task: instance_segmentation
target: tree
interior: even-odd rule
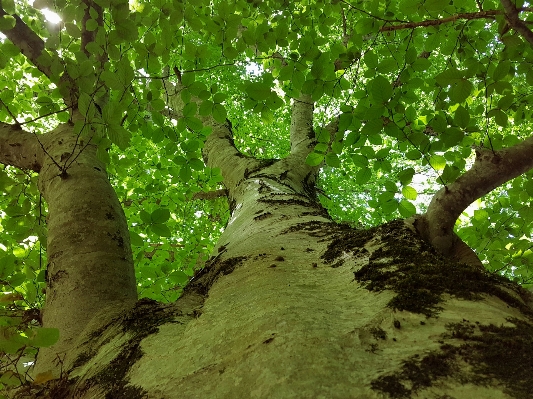
[[[3,286],[0,349],[3,353],[0,382],[5,396],[21,398],[197,398],[213,397],[346,398],[527,398],[532,396],[532,297],[521,285],[531,284],[533,138],[529,134],[533,52],[530,9],[521,2],[427,0],[423,1],[267,0],[206,1],[38,0],[32,5],[2,0],[0,17],[0,135],[2,243],[0,271]],[[46,8],[62,17],[59,25],[47,21]]]

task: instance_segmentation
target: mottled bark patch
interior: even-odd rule
[[[387,394],[391,398],[410,398],[415,397],[416,392],[428,387],[432,386],[434,381],[453,375],[456,370],[452,356],[451,358],[445,353],[431,353],[423,357],[416,355],[405,361],[402,367],[397,373],[379,377],[370,383],[373,390],[377,390]]]
[[[311,236],[321,238],[328,241],[327,249],[321,257],[324,263],[337,267],[341,266],[344,262],[343,255],[348,254],[356,255],[361,252],[366,252],[364,246],[374,235],[376,229],[364,230],[355,229],[346,224],[339,224],[334,222],[308,221],[310,222],[299,223],[294,225],[281,233],[284,234],[299,231],[305,232]],[[308,247],[307,252],[312,250]]]
[[[520,298],[527,295],[521,287],[505,278],[466,264],[457,263],[438,255],[431,246],[422,240],[406,227],[403,221],[393,221],[376,229],[375,234],[381,238],[382,246],[371,254],[368,264],[354,273],[354,278],[370,291],[392,290],[397,294],[387,305],[394,309],[424,314],[428,317],[435,316],[441,309],[442,295],[446,294],[466,300],[478,300],[482,298],[482,294],[493,295],[527,315],[533,316],[533,312]],[[509,291],[516,293],[514,296]]]
[[[207,296],[210,288],[220,276],[230,274],[237,267],[248,258],[246,257],[237,257],[226,259],[222,261],[218,258],[221,255],[218,255],[207,261],[206,266],[201,270],[197,272],[184,289],[184,294],[197,293],[203,296]]]
[[[94,386],[104,387],[107,394],[106,398],[125,398],[138,399],[146,397],[146,392],[141,388],[129,385],[127,374],[132,366],[143,356],[140,344],[145,337],[158,332],[158,326],[167,323],[176,322],[176,316],[181,316],[182,312],[173,304],[163,304],[147,298],[142,298],[132,308],[123,315],[115,319],[98,330],[94,331],[90,338],[95,341],[113,324],[118,324],[124,333],[131,333],[131,338],[124,346],[119,354],[100,372],[92,378],[84,382],[83,387],[77,387],[77,392],[83,392]],[[91,360],[97,352],[98,346],[81,354],[75,362],[76,368]]]
[[[140,336],[143,338],[158,331],[157,327],[168,322],[171,322],[177,315],[181,315],[181,312],[172,304],[164,304],[147,298],[143,298],[137,302],[133,308],[122,317],[121,324],[124,332],[133,332],[136,336]]]
[[[126,376],[131,366],[141,359],[143,353],[140,347],[140,340],[135,339],[126,345],[117,357],[112,360],[105,369],[86,382],[87,389],[94,385],[98,385],[105,388],[107,393],[105,399],[117,398],[142,399],[147,397],[147,392],[139,387],[128,385],[129,380]]]
[[[447,340],[452,339],[460,340],[461,344],[457,346],[444,343],[439,349],[423,356],[415,355],[404,362],[400,370],[395,373],[379,377],[372,382],[372,388],[387,394],[391,398],[410,398],[415,396],[418,391],[431,387],[439,379],[452,378],[464,384],[469,383],[480,386],[494,386],[496,381],[504,387],[504,392],[513,398],[526,399],[533,397],[533,324],[509,317],[508,321],[515,326],[484,325],[466,320],[446,325],[447,331],[442,337]],[[458,366],[464,363],[468,364],[468,368]]]

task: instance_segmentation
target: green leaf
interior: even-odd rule
[[[361,134],[366,136],[368,137],[381,134],[380,133],[383,128],[383,121],[380,117],[379,119],[372,119],[366,122],[365,124],[361,130]]]
[[[179,175],[182,182],[188,183],[192,176],[192,172],[191,168],[187,165],[183,165],[180,169]]]
[[[509,72],[511,64],[512,63],[508,60],[502,60],[494,70],[492,76],[492,77],[495,81],[499,81],[505,78]]]
[[[121,150],[125,150],[129,145],[131,137],[131,133],[123,127],[119,125],[108,125],[108,136],[112,143],[118,146]]]
[[[331,152],[327,154],[325,158],[326,162],[327,165],[332,167],[339,168],[341,165],[341,163],[337,155],[338,154],[332,153]]]
[[[154,224],[150,226],[151,231],[155,234],[161,237],[171,237],[172,234],[168,226],[164,224]]]
[[[182,271],[178,270],[174,271],[168,276],[170,280],[174,282],[176,284],[181,285],[186,284],[189,280],[189,276]]]
[[[394,213],[398,208],[398,202],[394,199],[390,199],[388,200],[379,202],[379,209],[383,215],[390,215]]]
[[[6,13],[9,14],[16,14],[16,11],[15,4],[14,0],[2,0],[1,2],[1,6]]]
[[[461,173],[459,169],[456,167],[452,165],[446,165],[440,177],[446,184],[454,182]]]
[[[408,184],[411,182],[415,172],[413,168],[408,168],[399,172],[397,175],[398,180],[403,184]]]
[[[267,99],[270,95],[271,91],[270,85],[264,83],[258,82],[249,83],[245,90],[249,97],[257,101],[263,101]]]
[[[464,78],[464,73],[460,71],[455,68],[451,68],[444,71],[435,76],[435,80],[440,86],[445,87],[457,82],[462,79]]]
[[[0,31],[5,31],[10,30],[14,28],[16,24],[16,21],[14,17],[10,15],[3,15],[0,19]]]
[[[441,135],[441,140],[444,145],[448,148],[452,147],[461,143],[465,135],[463,130],[458,128],[451,127],[446,129],[445,133]]]
[[[74,23],[70,22],[65,22],[65,27],[68,34],[74,38],[80,38],[81,36],[81,31],[79,27]]]
[[[98,28],[98,24],[96,20],[92,19],[88,19],[86,23],[86,30],[89,31],[93,31],[97,29]]]
[[[141,210],[139,213],[139,215],[141,219],[144,224],[148,224],[152,223],[151,219],[151,215],[144,210]]]
[[[415,214],[416,212],[416,208],[414,204],[407,200],[401,200],[399,204],[398,209],[401,215],[405,218],[409,217]]]
[[[151,106],[154,111],[160,111],[164,109],[166,104],[164,100],[157,98],[158,99],[153,99],[150,103]]]
[[[470,115],[468,111],[462,105],[460,106],[459,106],[455,112],[454,119],[455,123],[460,127],[465,128],[467,127],[470,121]]]
[[[144,244],[144,239],[138,234],[134,232],[131,231],[129,232],[130,236],[130,242],[132,246],[143,246]]]
[[[369,69],[375,69],[378,65],[378,58],[376,54],[372,51],[371,50],[366,52],[363,58],[364,61],[366,65]]]
[[[433,169],[438,170],[443,170],[446,165],[446,160],[443,156],[439,155],[431,155],[429,162]]]
[[[324,155],[314,152],[310,152],[312,153],[309,153],[306,159],[306,164],[312,166],[317,166],[321,164],[322,163],[324,159]]]
[[[183,116],[187,118],[196,115],[197,107],[197,106],[195,102],[191,102],[184,105],[182,112],[183,112]]]
[[[469,80],[465,79],[462,79],[452,84],[450,91],[450,100],[455,103],[462,103],[467,99],[471,92],[473,88],[473,84]]]
[[[170,211],[166,208],[158,208],[152,212],[150,218],[153,223],[160,224],[164,223],[168,221],[170,217]]]
[[[389,100],[393,93],[393,89],[391,84],[388,79],[381,75],[379,75],[369,82],[369,91],[374,100],[379,103],[383,103]]]
[[[507,126],[508,118],[505,112],[504,112],[500,109],[494,109],[488,112],[488,117],[494,117],[495,122],[500,126],[505,127]]]
[[[107,86],[112,89],[116,90],[120,90],[124,87],[123,85],[116,74],[110,71],[103,71],[100,76],[100,78],[105,84]]]
[[[56,343],[59,339],[59,328],[36,328],[36,334],[30,341],[30,346],[41,347],[48,347]]]
[[[366,183],[370,180],[372,176],[372,172],[370,168],[366,167],[367,168],[363,168],[357,172],[355,180],[357,184],[362,185]]]
[[[352,156],[352,160],[355,166],[359,167],[364,168],[368,167],[368,160],[366,156],[359,154],[355,154]]]
[[[413,150],[408,151],[405,155],[407,159],[412,160],[417,160],[421,158],[422,157],[422,153],[418,150],[417,149],[413,149]]]
[[[227,112],[225,107],[221,104],[214,104],[212,111],[213,118],[217,121],[217,122],[222,123],[226,122],[227,118]]]
[[[417,190],[410,186],[404,186],[402,189],[402,194],[406,200],[416,200],[417,196]]]

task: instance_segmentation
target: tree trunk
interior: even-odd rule
[[[74,134],[72,124],[63,124],[50,132],[39,136],[21,131],[12,132],[8,125],[0,125],[0,138],[4,139],[2,147],[2,161],[24,169],[30,168],[39,173],[39,188],[48,206],[47,229],[47,296],[42,316],[43,326],[61,329],[59,341],[51,347],[40,349],[34,373],[59,377],[63,369],[71,364],[70,357],[79,355],[73,344],[90,321],[101,322],[112,314],[133,303],[137,298],[135,277],[128,229],[124,214],[116,195],[107,178],[105,166],[96,156],[96,146],[87,143],[87,139]],[[111,310],[102,312],[106,307]]]
[[[165,305],[143,299],[105,325],[86,330],[76,343],[77,358],[64,365],[59,379],[48,382],[45,391],[38,387],[17,397],[90,398],[405,398],[524,398],[533,396],[531,342],[533,338],[532,313],[522,289],[472,266],[454,263],[437,254],[405,222],[397,221],[366,231],[334,223],[315,199],[311,174],[301,173],[307,167],[294,164],[291,157],[281,161],[263,163],[242,157],[231,168],[244,177],[229,186],[230,176],[226,180],[232,206],[231,219],[206,267],[193,278],[177,303]]]

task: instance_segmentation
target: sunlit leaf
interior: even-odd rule
[[[418,193],[417,193],[416,189],[410,186],[404,186],[402,189],[402,194],[406,200],[416,200],[417,196]]]
[[[429,162],[432,168],[436,170],[443,170],[446,165],[446,160],[443,156],[439,155],[431,155],[429,159]]]

